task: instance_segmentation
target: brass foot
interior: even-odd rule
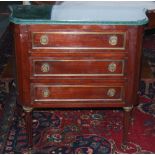
[[[32,148],[28,148],[28,154],[32,154]]]
[[[23,152],[23,154],[34,154],[34,152],[32,148],[30,147],[29,147],[25,148],[25,150]]]
[[[129,107],[123,107],[124,111],[129,112],[133,109],[133,106]]]
[[[26,112],[30,112],[34,109],[31,107],[27,107],[23,106],[23,110]]]
[[[33,154],[33,149],[30,147],[28,147],[27,152],[24,153],[28,154]]]

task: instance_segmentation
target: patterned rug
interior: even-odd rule
[[[149,98],[142,96],[144,97],[140,97],[141,103],[135,111],[134,116],[135,119],[133,123],[130,128],[129,135],[129,140],[128,147],[125,149],[121,147],[122,131],[123,126],[122,121],[123,114],[121,109],[117,110],[111,109],[107,110],[103,109],[89,110],[77,110],[73,109],[69,110],[62,110],[34,111],[33,114],[33,141],[34,145],[32,153],[39,153],[57,154],[61,153],[66,154],[82,154],[94,154],[127,153],[155,153],[155,104],[151,103]],[[6,144],[4,148],[3,153],[11,154],[18,153],[27,153],[27,137],[24,125],[25,125],[23,117],[20,117],[15,113],[11,127],[8,136]]]

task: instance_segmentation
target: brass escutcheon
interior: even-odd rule
[[[117,91],[113,88],[109,88],[111,89],[108,89],[107,94],[110,98],[111,97],[115,96],[116,92]]]
[[[42,35],[40,38],[40,43],[43,45],[47,45],[48,43],[48,36],[46,35]]]
[[[117,65],[116,64],[112,62],[112,64],[111,62],[108,66],[108,70],[111,72],[115,72],[116,70]]]
[[[111,35],[113,36],[110,36],[109,40],[109,44],[114,46],[117,45],[118,39],[119,38],[115,35]]]
[[[50,68],[49,64],[47,63],[43,63],[41,67],[41,71],[47,73],[45,72],[49,72]]]
[[[50,95],[50,92],[48,88],[43,88],[42,92],[42,96],[46,98]]]

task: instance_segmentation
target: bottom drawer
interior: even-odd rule
[[[55,103],[55,104],[63,102],[68,102],[66,103],[75,102],[81,102],[85,103],[89,102],[104,102],[108,103],[110,102],[114,103],[115,102],[122,102],[124,101],[125,93],[125,86],[122,84],[118,84],[114,83],[116,84],[96,85],[56,85],[36,84],[32,84],[31,87],[32,104],[38,104],[36,103],[46,104]]]

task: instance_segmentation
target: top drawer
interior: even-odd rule
[[[53,31],[55,32],[32,32],[32,49],[114,49],[119,50],[117,49],[123,50],[125,49],[126,37],[126,33],[124,32],[95,32],[71,31],[57,31],[59,32]]]

